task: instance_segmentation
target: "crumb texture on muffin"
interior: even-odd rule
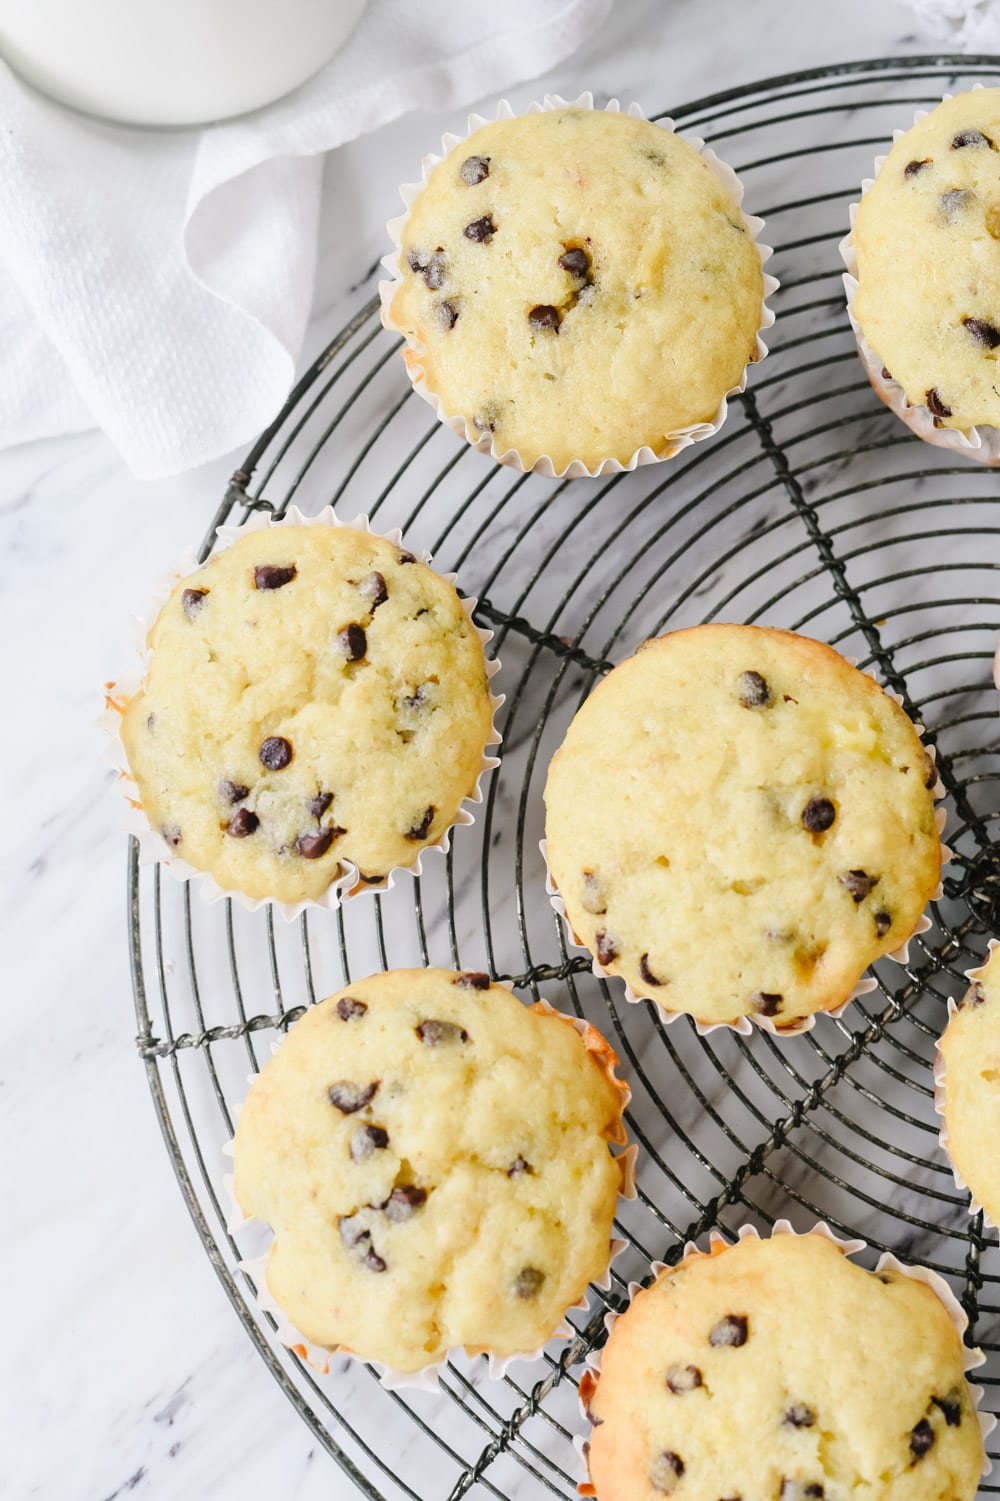
[[[526,1007],[484,975],[430,969],[390,972],[355,983],[306,1013],[255,1081],[239,1119],[235,1143],[235,1194],[243,1211],[269,1222],[275,1236],[267,1270],[270,1290],[293,1324],[319,1346],[345,1349],[403,1372],[417,1371],[460,1346],[504,1356],[540,1347],[609,1262],[611,1229],[623,1171],[609,1144],[623,1142],[622,1088],[592,1049],[565,1019]]]
[[[997,1154],[997,1143],[1000,1139],[1000,948],[993,949],[985,965],[975,975],[938,1044],[945,1064],[944,1113],[949,1153],[958,1172],[995,1225],[1000,1224],[1000,1161]]]
[[[844,1002],[869,964],[910,937],[939,879],[941,854],[934,810],[934,767],[908,717],[880,687],[825,644],[791,633],[738,625],[707,625],[648,641],[599,685],[574,718],[550,767],[545,791],[547,859],[573,931],[603,966],[668,1012],[685,1011],[707,1024],[751,1016],[781,1027]]]
[[[394,867],[412,865],[425,845],[440,839],[475,786],[493,719],[482,645],[452,585],[390,542],[348,527],[287,526],[246,533],[175,587],[149,633],[150,659],[145,684],[127,706],[121,733],[145,815],[177,854],[228,889],[287,902],[320,897],[349,861],[368,879],[378,880]]]
[[[859,206],[853,232],[859,283],[853,310],[868,343],[913,406],[926,406],[938,425],[967,431],[975,425],[1000,426],[1000,99],[1000,88],[962,93],[936,107],[895,143]]]
[[[489,123],[456,147],[434,171],[413,205],[402,232],[401,283],[391,302],[391,320],[419,347],[406,350],[411,371],[420,370],[448,416],[464,416],[474,433],[492,433],[497,453],[515,449],[526,467],[548,454],[559,471],[576,458],[593,468],[609,457],[625,462],[644,444],[661,454],[667,437],[693,424],[712,421],[722,400],[755,356],[763,288],[760,258],[742,213],[715,172],[690,144],[666,129],[622,114],[566,108]]]
[[[599,1501],[718,1501],[736,1497],[791,1501],[973,1501],[983,1462],[982,1437],[964,1370],[962,1340],[944,1305],[929,1286],[897,1272],[870,1273],[852,1262],[830,1240],[815,1234],[745,1241],[716,1255],[690,1257],[638,1296],[612,1329],[595,1390],[589,1376],[581,1386],[595,1425],[590,1434],[589,1465]]]

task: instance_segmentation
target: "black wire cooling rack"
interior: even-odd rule
[[[500,468],[457,441],[409,390],[395,336],[383,331],[371,296],[315,363],[232,480],[201,549],[210,552],[218,525],[258,509],[335,505],[342,519],[367,510],[380,530],[397,526],[480,599],[477,615],[502,659],[504,757],[474,826],[457,830],[449,857],[429,857],[425,875],[337,913],[315,912],[292,925],[221,902],[208,906],[129,852],[127,888],[139,1050],[183,1195],[219,1278],[264,1361],[312,1431],[368,1498],[573,1497],[580,1474],[570,1438],[582,1429],[575,1394],[583,1355],[601,1341],[605,1311],[625,1306],[628,1280],[648,1276],[651,1260],[676,1261],[687,1239],[786,1216],[800,1229],[818,1218],[869,1243],[869,1265],[882,1248],[935,1268],[955,1287],[985,1352],[985,1406],[1000,1407],[1000,1261],[995,1240],[967,1210],[938,1145],[930,1060],[952,995],[1000,925],[1000,726],[990,667],[1000,621],[998,477],[919,442],[879,404],[862,374],[844,309],[837,245],[862,178],[893,130],[948,91],[997,77],[1000,57],[869,61],[770,80],[669,111],[686,132],[705,136],[745,179],[748,210],[764,215],[780,286],[770,353],[718,436],[671,463],[604,480],[550,481]],[[607,1294],[594,1290],[572,1341],[492,1382],[482,1360],[453,1360],[437,1394],[383,1391],[370,1370],[338,1358],[322,1377],[279,1344],[238,1261],[255,1248],[226,1232],[222,1153],[248,1080],[302,1008],[371,970],[417,963],[491,970],[528,999],[542,996],[593,1021],[613,1042],[634,1093],[627,1124],[640,1149],[637,1200],[624,1206],[617,1231],[629,1241]],[[768,623],[813,634],[874,670],[927,727],[948,793],[948,837],[956,852],[931,929],[911,944],[909,964],[878,963],[878,990],[798,1040],[718,1032],[701,1039],[687,1019],[667,1028],[652,1005],[623,1006],[620,986],[599,981],[566,939],[545,898],[540,853],[545,769],[574,712],[600,676],[650,634],[713,619]]]

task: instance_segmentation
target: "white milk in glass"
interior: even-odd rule
[[[28,81],[57,100],[106,119],[143,125],[180,126],[218,120],[259,108],[289,92],[321,68],[347,40],[367,0],[0,0],[0,56]]]

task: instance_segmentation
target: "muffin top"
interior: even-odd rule
[[[657,1501],[669,1494],[681,1501],[712,1501],[738,1497],[788,1501],[973,1501],[983,1461],[983,1442],[964,1372],[962,1340],[943,1302],[928,1285],[898,1272],[871,1273],[851,1262],[836,1245],[817,1233],[743,1242],[712,1255],[693,1255],[637,1296],[612,1329],[596,1388],[590,1375],[580,1385],[596,1425],[590,1435],[589,1466],[600,1501]]]
[[[485,975],[430,969],[387,972],[352,985],[306,1013],[254,1082],[238,1123],[235,1144],[235,1194],[243,1212],[267,1220],[276,1235],[268,1263],[268,1288],[295,1326],[320,1346],[345,1349],[404,1372],[423,1368],[459,1346],[503,1356],[536,1349],[556,1330],[565,1312],[608,1266],[613,1215],[623,1172],[608,1143],[622,1143],[623,1087],[612,1078],[615,1056],[592,1027],[583,1037],[566,1019],[524,1005]]]
[[[402,231],[402,282],[391,303],[391,320],[419,347],[406,352],[411,371],[420,370],[448,416],[463,415],[474,435],[492,432],[497,454],[515,448],[527,468],[546,453],[559,471],[576,458],[593,468],[610,456],[625,462],[644,444],[660,454],[670,451],[669,436],[690,425],[714,420],[722,397],[739,383],[746,364],[755,358],[763,288],[760,258],[741,211],[713,169],[689,143],[662,127],[618,113],[566,108],[486,124],[453,150],[434,171],[413,204]]]
[[[867,341],[913,406],[927,406],[938,425],[966,430],[977,424],[1000,426],[1000,106],[1000,88],[962,93],[938,106],[897,140],[858,209],[853,232],[859,284],[853,309]]]
[[[228,889],[287,902],[319,898],[350,861],[367,881],[378,881],[394,867],[414,865],[422,847],[439,839],[474,789],[491,729],[492,710],[482,645],[453,586],[391,542],[349,527],[284,525],[246,533],[175,587],[148,635],[150,658],[145,683],[127,707],[121,732],[145,815],[177,854]]]
[[[868,964],[910,937],[940,877],[940,849],[933,800],[934,767],[908,717],[881,688],[826,645],[791,633],[741,625],[706,625],[650,640],[600,684],[577,713],[549,769],[545,797],[548,864],[574,931],[605,968],[669,1012],[687,1012],[704,1022],[733,1022],[746,1015],[780,1029],[845,1001]]]
[[[1000,1163],[995,1145],[1000,1138],[1000,948],[993,949],[986,964],[974,973],[973,982],[938,1043],[945,1064],[944,1111],[949,1153],[959,1174],[995,1225],[1000,1225]]]

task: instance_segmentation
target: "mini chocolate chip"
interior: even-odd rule
[[[671,1451],[664,1451],[655,1458],[649,1470],[649,1480],[654,1489],[663,1493],[670,1493],[686,1471],[684,1461],[679,1455]]]
[[[507,1176],[512,1179],[524,1175],[534,1175],[534,1169],[523,1156],[519,1155],[510,1166],[507,1170]]]
[[[160,831],[161,835],[165,841],[171,848],[175,848],[180,844],[182,837],[182,831],[178,825],[166,825],[161,825]]]
[[[910,1450],[914,1460],[922,1458],[929,1452],[935,1441],[934,1429],[926,1418],[920,1420],[911,1432],[909,1443]]]
[[[940,207],[943,215],[950,224],[956,222],[958,216],[970,207],[974,201],[976,196],[971,190],[957,188],[948,190],[940,196]]]
[[[976,129],[966,129],[956,133],[951,142],[951,149],[959,149],[967,147],[979,147],[986,146],[993,150],[997,149],[992,139],[983,132]]]
[[[463,233],[466,238],[475,243],[488,243],[496,232],[496,226],[491,215],[485,215],[465,226]]]
[[[440,248],[429,258],[423,270],[425,284],[431,290],[438,290],[443,286],[447,271],[447,261]]]
[[[219,792],[223,799],[232,805],[242,801],[249,795],[249,787],[224,778],[219,781]]]
[[[782,1481],[779,1497],[779,1501],[820,1501],[824,1496],[824,1489],[821,1483],[804,1483],[799,1480],[785,1477]]]
[[[322,858],[328,851],[335,838],[343,835],[346,831],[340,828],[330,826],[314,832],[304,831],[297,836],[295,843],[295,849],[297,854],[306,859],[312,860]]]
[[[364,1265],[370,1270],[377,1273],[384,1272],[387,1268],[387,1264],[383,1258],[377,1254],[373,1247],[370,1245],[364,1257]]]
[[[492,983],[488,974],[481,972],[460,972],[453,978],[452,983],[458,987],[480,990],[489,989]]]
[[[975,981],[970,986],[958,1003],[959,1010],[967,1005],[974,1007],[984,1004],[985,1000],[985,993],[981,982]]]
[[[400,565],[407,564],[414,564],[417,560],[414,554],[404,550],[400,550],[398,556],[398,562]]]
[[[351,1139],[350,1152],[352,1160],[356,1163],[360,1162],[370,1157],[378,1150],[385,1149],[389,1143],[389,1137],[387,1132],[384,1128],[374,1125],[365,1125],[357,1128]]]
[[[935,786],[937,782],[938,776],[935,759],[925,749],[924,754],[925,777],[924,785],[927,790],[932,790]]]
[[[879,881],[879,876],[870,876],[863,870],[852,870],[839,876],[840,883],[847,889],[856,904],[861,903],[872,891]]]
[[[288,740],[279,736],[266,737],[259,748],[258,757],[261,763],[268,769],[274,771],[285,768],[291,761],[293,753],[293,748]]]
[[[673,1366],[666,1372],[666,1385],[671,1392],[678,1395],[686,1394],[704,1385],[701,1371],[694,1364],[686,1366]]]
[[[494,434],[500,420],[500,408],[492,403],[483,407],[475,413],[472,420],[475,428],[481,433],[489,432]]]
[[[422,1043],[431,1047],[460,1042],[464,1044],[469,1042],[469,1033],[458,1024],[437,1019],[427,1019],[418,1025],[415,1030]]]
[[[746,708],[754,708],[767,706],[770,702],[770,690],[767,682],[762,675],[755,671],[749,670],[742,673],[739,681],[740,687],[740,702]]]
[[[744,1345],[748,1338],[748,1318],[744,1315],[727,1315],[714,1326],[709,1335],[709,1343],[714,1346],[726,1346],[739,1347]]]
[[[308,812],[314,817],[318,819],[326,812],[332,803],[334,794],[320,791],[307,802]]]
[[[349,1249],[353,1249],[365,1242],[370,1242],[370,1232],[361,1221],[360,1215],[356,1214],[348,1216],[343,1216],[339,1219],[338,1228],[342,1242]]]
[[[583,894],[581,900],[581,904],[584,910],[593,915],[603,915],[607,909],[607,904],[598,878],[595,872],[586,869],[583,873]]]
[[[781,1010],[783,1003],[783,994],[758,992],[751,995],[750,1001],[756,1013],[769,1017],[777,1015]]]
[[[616,940],[605,931],[601,930],[595,936],[598,962],[603,965],[607,965],[611,963],[618,957],[619,951]]]
[[[883,910],[878,912],[874,915],[874,919],[876,934],[878,938],[884,937],[889,931],[892,925],[892,919],[891,914]]]
[[[425,839],[429,832],[435,813],[435,805],[429,805],[421,819],[413,824],[408,830],[404,831],[404,838],[415,841]]]
[[[559,259],[558,264],[560,268],[576,278],[583,279],[587,277],[590,269],[590,260],[585,250],[577,247],[567,250]]]
[[[931,1398],[932,1403],[937,1406],[944,1416],[946,1425],[950,1427],[961,1426],[961,1397],[958,1389],[953,1389],[945,1398],[935,1397]]]
[[[961,321],[963,325],[972,336],[981,344],[987,348],[992,349],[1000,345],[1000,332],[991,324],[983,320],[964,316]]]
[[[297,569],[295,563],[287,566],[267,564],[256,566],[254,570],[254,588],[259,591],[280,589],[293,580],[297,574]]]
[[[428,696],[428,684],[420,684],[412,695],[404,696],[399,702],[400,707],[411,712],[419,711],[425,706]]]
[[[640,956],[639,967],[640,975],[645,983],[652,986],[663,987],[667,982],[657,977],[650,968],[648,961],[648,953],[645,953]]]
[[[460,170],[460,176],[467,185],[477,185],[489,176],[490,158],[479,156],[470,156],[463,161]]]
[[[453,302],[445,300],[437,305],[435,315],[438,323],[445,332],[452,329],[458,321],[459,313],[457,306]]]
[[[784,1415],[783,1424],[797,1428],[803,1428],[812,1427],[816,1421],[816,1414],[813,1408],[804,1403],[795,1403],[788,1408]]]
[[[807,831],[814,833],[820,833],[829,829],[835,821],[836,811],[834,804],[829,799],[822,797],[814,797],[806,805],[802,814],[802,822]]]
[[[537,305],[528,312],[529,327],[538,332],[550,330],[557,332],[561,320],[559,310],[551,305]]]
[[[360,1018],[367,1013],[368,1007],[366,1003],[351,997],[343,997],[337,1003],[336,1010],[338,1017],[344,1021]]]
[[[892,377],[891,373],[886,366],[883,365],[881,372],[882,378],[887,381],[891,381]]]
[[[330,1085],[327,1092],[330,1102],[343,1114],[347,1115],[355,1113],[369,1103],[378,1090],[380,1081],[373,1081],[365,1086],[348,1080],[342,1080]]]
[[[206,589],[186,588],[182,595],[182,607],[187,619],[192,620],[202,607],[210,591]]]
[[[257,814],[244,807],[239,809],[227,825],[225,831],[228,836],[235,838],[243,838],[253,834],[259,826],[260,821]]]
[[[513,1291],[518,1298],[526,1300],[536,1297],[540,1291],[545,1279],[546,1274],[538,1269],[529,1266],[522,1269],[518,1274],[514,1282]]]
[[[904,177],[911,177],[917,174],[926,166],[931,164],[932,158],[910,160],[904,169]]]
[[[931,388],[925,392],[926,405],[933,415],[942,418],[946,418],[952,416],[952,409],[944,403],[939,394],[937,388]]]
[[[368,601],[373,612],[388,599],[388,592],[384,576],[376,570],[370,573],[360,581],[358,588],[363,597]]]
[[[427,1198],[427,1190],[413,1185],[402,1185],[393,1189],[388,1199],[382,1207],[390,1221],[397,1223],[410,1219],[418,1208],[422,1207]]]
[[[337,638],[338,645],[350,662],[360,661],[365,657],[367,649],[367,638],[364,630],[358,623],[350,623],[340,631]]]

